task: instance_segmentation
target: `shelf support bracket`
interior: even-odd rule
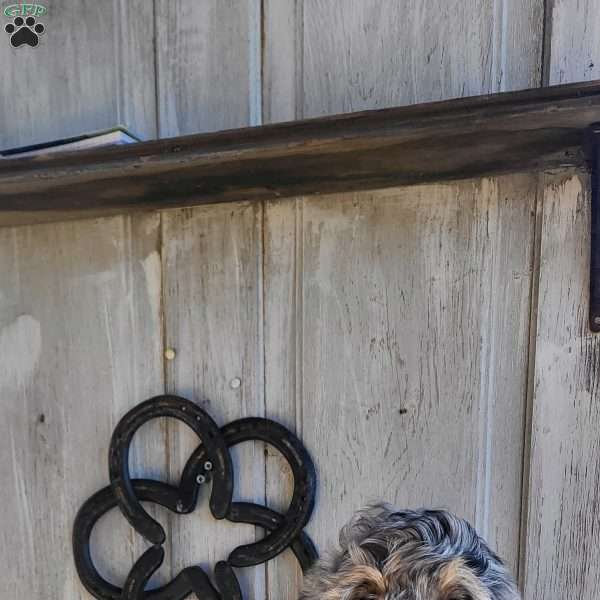
[[[600,332],[600,123],[594,123],[587,128],[584,145],[591,171],[590,242],[589,318],[589,326],[591,331],[595,333]]]

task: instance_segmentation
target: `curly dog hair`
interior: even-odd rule
[[[395,510],[385,505],[376,505],[358,512],[341,532],[339,550],[316,564],[306,576],[301,600],[519,600],[520,596],[510,574],[498,556],[491,550],[469,523],[446,511],[429,510],[409,511]]]

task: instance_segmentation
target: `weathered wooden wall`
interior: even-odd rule
[[[319,466],[320,485],[317,508],[309,529],[323,551],[336,540],[337,530],[356,508],[379,497],[402,506],[445,505],[472,520],[518,573],[528,599],[595,598],[600,578],[600,551],[595,543],[599,479],[598,340],[586,331],[588,179],[580,173],[523,175],[326,197],[204,207],[153,214],[0,230],[0,456],[0,504],[0,596],[8,599],[87,598],[76,578],[70,554],[70,528],[77,506],[107,479],[105,460],[110,433],[121,414],[144,398],[168,389],[207,406],[220,423],[242,415],[268,415],[297,430]],[[39,49],[12,49],[6,39],[0,44],[0,148],[122,124],[146,137],[174,135],[594,78],[600,74],[600,5],[590,0],[177,0],[53,1],[46,19],[47,32]],[[262,534],[252,528],[213,523],[204,508],[198,516],[174,517],[158,511],[172,540],[159,579],[165,580],[187,563],[212,564],[236,544]],[[175,480],[195,440],[182,426],[161,420],[139,432],[133,471]],[[277,452],[249,446],[237,454],[238,496],[284,506],[290,483]],[[268,566],[241,575],[250,598],[296,598],[300,575],[287,553]],[[111,559],[99,559],[104,573],[119,581],[144,546],[115,513],[101,523],[96,540],[112,546]],[[163,358],[166,347],[177,350],[174,361]]]

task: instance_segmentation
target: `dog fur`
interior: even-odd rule
[[[397,511],[385,505],[377,505],[358,512],[340,535],[340,549],[315,565],[306,576],[301,600],[519,600],[520,596],[513,580],[500,558],[492,552],[470,524],[446,511],[423,510],[415,511]]]

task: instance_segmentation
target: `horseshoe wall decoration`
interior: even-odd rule
[[[141,403],[125,415],[114,430],[109,449],[109,471],[110,485],[97,492],[84,503],[76,516],[73,532],[73,550],[78,574],[87,591],[98,600],[183,600],[194,594],[198,600],[242,600],[242,593],[233,567],[240,568],[258,565],[272,559],[288,547],[292,549],[303,570],[309,568],[317,557],[315,546],[303,530],[313,511],[316,488],[316,474],[312,459],[298,438],[283,426],[265,418],[248,418],[235,421],[220,428],[206,412],[190,401],[173,395],[161,395]],[[215,587],[206,573],[199,566],[191,566],[180,572],[173,581],[157,589],[146,591],[145,586],[164,559],[163,545],[166,540],[165,529],[142,508],[141,501],[159,504],[175,513],[186,514],[195,511],[201,486],[211,481],[210,510],[214,518],[255,525],[266,530],[266,536],[257,542],[235,548],[224,561],[217,563],[214,572]],[[294,478],[294,493],[287,513],[282,515],[264,506],[243,502],[233,502],[234,471],[228,449],[235,444],[256,439],[272,445],[281,452],[290,465]],[[129,448],[135,433],[144,423],[158,417],[172,417],[184,422],[198,435],[200,443],[186,464],[178,487],[147,479],[131,479],[128,466]],[[106,580],[98,573],[91,556],[90,540],[94,526],[103,515],[117,507],[135,530],[153,545],[137,560],[121,589]]]

